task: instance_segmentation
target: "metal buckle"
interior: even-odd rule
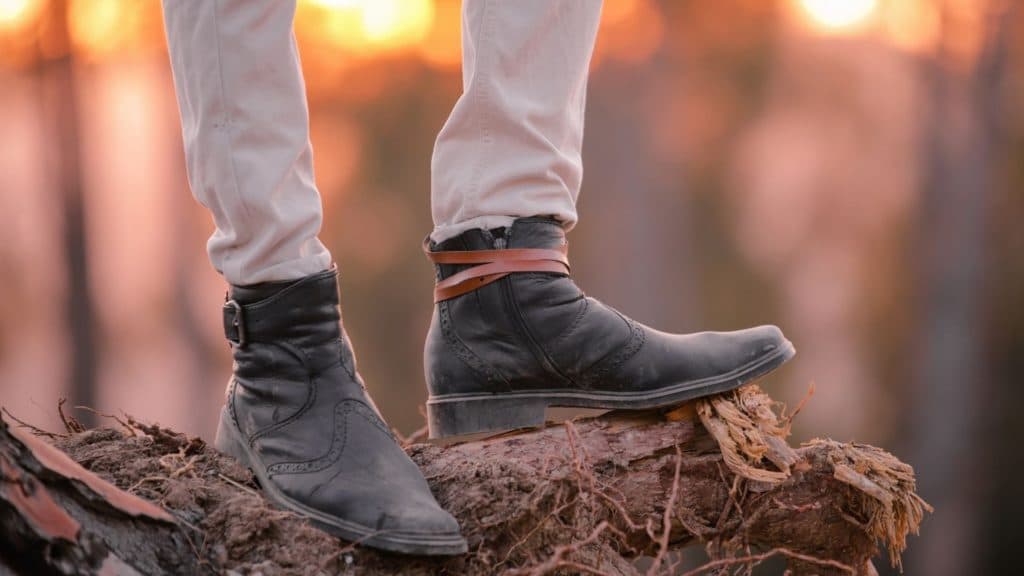
[[[225,303],[225,308],[232,308],[234,311],[234,317],[231,325],[236,328],[237,336],[237,346],[241,347],[246,343],[244,318],[243,309],[239,303],[232,298]],[[228,338],[230,342],[232,340]]]

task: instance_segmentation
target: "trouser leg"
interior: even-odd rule
[[[163,0],[164,20],[182,125],[189,181],[195,198],[211,211],[217,228],[207,243],[211,263],[233,285],[300,278],[329,268],[331,254],[318,239],[323,210],[314,180],[305,91],[292,25],[295,11],[295,0]]]
[[[463,92],[436,141],[432,163],[432,208],[434,223],[433,240],[439,242],[473,228],[492,228],[510,225],[516,216],[554,216],[568,230],[577,220],[575,205],[582,177],[581,154],[586,86],[589,64],[600,18],[601,0],[464,0],[462,25],[463,47]]]

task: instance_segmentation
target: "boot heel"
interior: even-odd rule
[[[486,398],[455,400],[434,398],[428,399],[427,410],[430,438],[439,438],[483,432],[508,430],[517,428],[534,427],[544,425],[546,403],[542,400],[534,398]]]
[[[246,449],[240,433],[235,426],[226,410],[222,410],[214,442],[215,449],[224,454],[233,457],[244,465],[251,467]]]

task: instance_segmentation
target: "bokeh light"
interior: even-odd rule
[[[17,29],[22,27],[33,21],[38,14],[42,5],[41,0],[0,0],[0,32],[4,32]]]
[[[313,33],[318,42],[352,53],[360,53],[369,55],[407,48],[416,45],[430,32],[435,16],[434,3],[430,0],[310,0],[300,6],[299,23],[300,27]]]
[[[71,0],[68,4],[68,32],[77,55],[89,61],[95,61],[112,56],[132,57],[163,49],[164,43],[159,5],[129,0]]]
[[[877,7],[877,0],[799,0],[799,4],[812,23],[822,28],[830,30],[844,30],[854,28],[863,23],[873,14]]]

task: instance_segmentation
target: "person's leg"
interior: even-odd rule
[[[292,28],[295,0],[164,0],[164,17],[183,130],[189,178],[195,196],[212,211],[218,229],[209,242],[210,258],[231,285],[223,312],[226,337],[231,344],[234,366],[214,446],[251,467],[270,501],[304,515],[328,531],[361,544],[406,553],[439,554],[463,553],[467,547],[455,520],[437,505],[419,469],[397,444],[368,397],[341,322],[336,271],[327,251],[317,238],[321,220],[321,203],[314,183],[305,94]]]
[[[546,406],[571,406],[613,409],[644,409],[662,407],[738,387],[778,367],[795,353],[779,329],[771,325],[727,333],[669,334],[649,328],[584,295],[569,277],[566,232],[576,221],[575,203],[582,175],[581,152],[586,79],[601,8],[598,0],[463,0],[464,91],[436,142],[432,174],[434,228],[427,246],[428,256],[437,266],[436,305],[425,348],[425,375],[430,395],[427,406],[431,437],[438,437],[543,424]]]
[[[437,139],[432,162],[432,211],[435,226],[430,238],[439,243],[470,229],[508,226],[516,216],[553,216],[568,230],[577,220],[575,205],[582,179],[581,153],[588,68],[603,6],[601,0],[463,0],[463,92]]]
[[[182,124],[189,180],[194,197],[211,211],[217,228],[207,244],[213,266],[232,284],[240,285],[300,278],[329,268],[332,256],[318,239],[322,217],[321,201],[314,180],[305,90],[292,28],[294,2],[234,1],[164,2],[165,24]]]

